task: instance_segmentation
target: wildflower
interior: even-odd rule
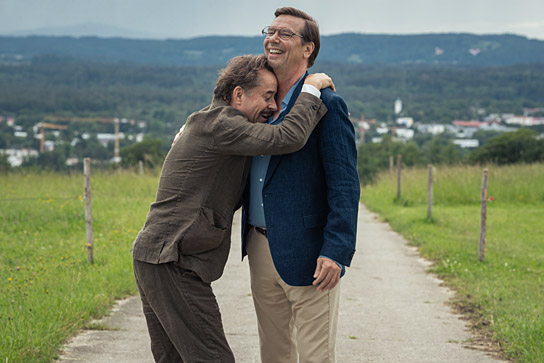
[[[12,280],[11,276],[9,279],[8,277],[8,282],[11,282]]]
[[[494,201],[494,197],[493,196],[489,196],[491,197],[489,198],[492,203]]]

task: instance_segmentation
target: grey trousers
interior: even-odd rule
[[[194,272],[181,268],[175,262],[156,265],[134,260],[133,265],[136,281],[139,288],[146,320],[151,340],[151,349],[156,362],[165,363],[204,363],[217,362],[226,363],[235,362],[234,357],[225,337],[218,305],[210,284],[202,281]]]

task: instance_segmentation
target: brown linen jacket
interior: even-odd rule
[[[151,205],[144,226],[137,235],[132,250],[134,259],[153,264],[176,262],[182,267],[196,272],[204,282],[214,281],[222,275],[229,251],[233,213],[239,206],[251,163],[251,156],[265,154],[282,154],[294,152],[302,148],[316,125],[327,109],[320,99],[308,93],[301,93],[292,109],[280,125],[252,123],[239,111],[222,100],[214,99],[211,105],[189,116],[182,134],[167,155],[162,169],[155,201]]]

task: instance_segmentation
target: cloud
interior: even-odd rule
[[[522,22],[513,24],[509,24],[508,27],[511,28],[524,29],[537,30],[543,28],[544,30],[544,21],[525,21],[527,22]]]

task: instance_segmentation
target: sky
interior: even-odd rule
[[[409,34],[458,32],[480,34],[517,34],[544,41],[544,0],[337,0],[296,0],[292,1],[218,0],[0,0],[0,35],[22,35],[48,29],[51,34],[117,36],[140,38],[173,39],[212,35],[236,35],[251,36],[260,35],[260,31],[273,20],[276,7],[293,6],[305,11],[318,21],[322,36],[350,32],[372,34]],[[81,25],[87,26],[83,33]]]

